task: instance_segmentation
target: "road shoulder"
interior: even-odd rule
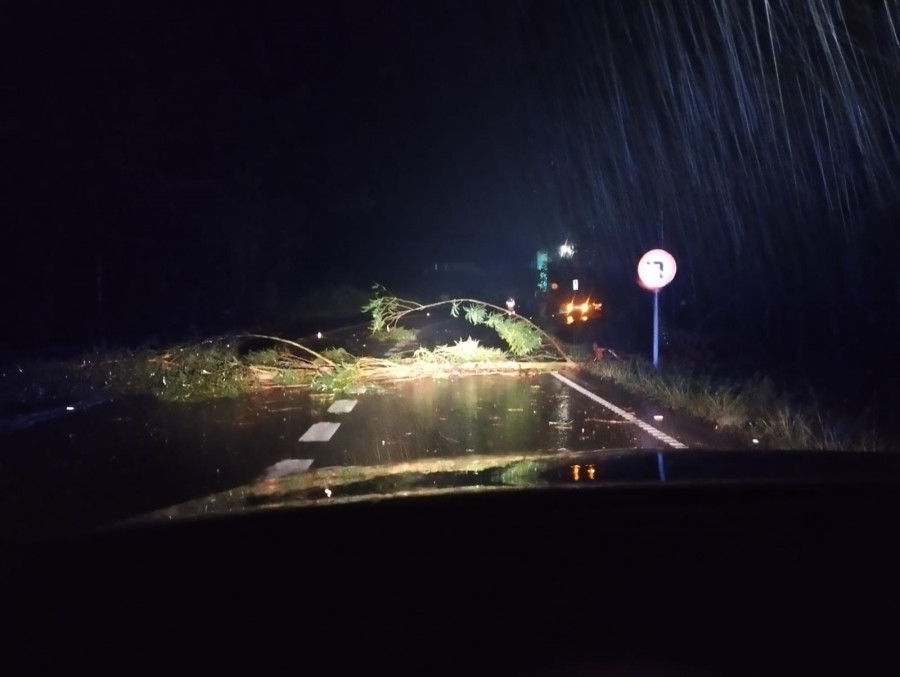
[[[561,372],[568,378],[621,408],[631,413],[640,420],[675,438],[692,449],[701,448],[727,450],[746,449],[747,445],[740,435],[734,432],[717,429],[715,424],[648,400],[631,392],[619,385],[590,373],[585,368]]]

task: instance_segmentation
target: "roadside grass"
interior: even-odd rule
[[[815,407],[801,404],[794,398],[778,393],[772,380],[763,376],[746,382],[731,382],[719,380],[679,366],[667,365],[656,371],[648,361],[638,358],[616,360],[608,359],[601,362],[581,362],[582,368],[595,375],[613,382],[636,394],[676,410],[680,410],[714,424],[720,430],[736,433],[745,438],[748,447],[755,446],[754,439],[764,448],[827,450],[879,450],[885,446],[874,433],[860,434],[838,423],[826,423],[828,417]]]

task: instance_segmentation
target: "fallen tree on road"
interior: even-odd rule
[[[383,332],[395,329],[401,321],[412,315],[447,306],[451,317],[457,318],[461,314],[472,326],[485,326],[495,331],[507,345],[512,356],[521,359],[535,356],[541,347],[547,345],[553,348],[563,363],[574,367],[574,362],[551,335],[526,318],[509,310],[481,300],[466,298],[449,299],[425,304],[397,297],[380,285],[373,286],[376,294],[362,309],[371,316],[370,328],[372,332]]]
[[[480,374],[512,375],[573,367],[575,363],[554,337],[524,317],[489,303],[464,297],[424,304],[390,295],[382,286],[375,286],[376,294],[363,308],[371,317],[370,330],[382,336],[408,337],[411,333],[398,331],[399,323],[409,316],[445,306],[452,317],[461,317],[474,326],[484,326],[494,331],[506,343],[507,351],[483,346],[476,340],[462,337],[453,344],[417,349],[411,355],[390,357],[354,356],[339,346],[317,351],[303,342],[265,334],[232,334],[165,348],[93,352],[76,361],[55,365],[37,363],[8,372],[21,375],[22,379],[6,379],[8,392],[22,394],[21,380],[35,385],[51,381],[60,385],[50,404],[84,391],[92,395],[99,392],[113,396],[149,395],[165,401],[184,402],[237,396],[268,388],[299,387],[334,393],[356,387],[422,378]]]

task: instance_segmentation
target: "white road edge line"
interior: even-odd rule
[[[641,420],[632,414],[604,399],[577,383],[562,375],[557,372],[550,372],[553,377],[596,402],[605,407],[626,420],[637,425],[643,430],[657,439],[676,449],[688,449],[687,445],[684,444],[672,437]]]

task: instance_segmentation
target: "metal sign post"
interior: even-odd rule
[[[667,251],[656,249],[648,252],[642,256],[638,264],[638,270],[639,284],[654,293],[653,328],[653,366],[658,369],[659,361],[659,290],[671,282],[675,275],[677,268],[674,258]]]
[[[659,361],[659,291],[658,289],[654,291],[653,332],[653,366],[658,369]]]

